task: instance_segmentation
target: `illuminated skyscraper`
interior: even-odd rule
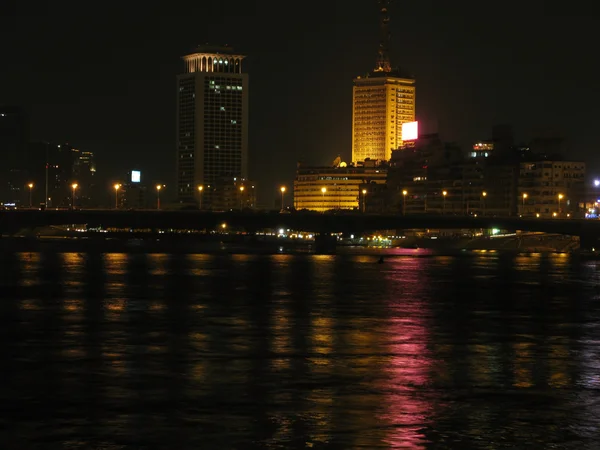
[[[204,46],[198,48],[196,52],[183,57],[185,64],[185,73],[177,76],[177,194],[179,202],[194,202],[198,200],[198,187],[203,185],[203,193],[206,201],[210,201],[211,185],[224,176],[247,178],[248,166],[248,74],[242,72],[242,61],[245,56],[234,53],[230,47],[216,47]]]
[[[353,89],[352,162],[362,161],[368,158],[389,161],[392,150],[402,147],[402,123],[415,121],[415,78],[397,68],[392,68],[389,57],[389,17],[388,10],[389,0],[379,0],[381,17],[380,22],[381,37],[375,69],[366,75],[355,78]]]

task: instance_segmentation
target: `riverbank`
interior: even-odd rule
[[[112,236],[94,233],[94,234],[67,236],[5,237],[0,240],[0,250],[12,252],[39,252],[48,251],[86,253],[90,252],[113,253],[186,253],[190,254],[203,253],[251,253],[255,254],[300,253],[317,253],[314,240],[306,240],[271,237],[267,239],[248,235],[190,235],[132,236],[127,234]],[[394,249],[412,254],[411,250],[420,250],[419,254],[433,253],[438,254],[459,254],[463,252],[491,251],[513,253],[564,253],[577,252],[579,248],[579,239],[557,235],[530,234],[505,236],[501,237],[447,238],[408,237],[394,242],[395,245],[381,246],[344,245],[342,241],[338,243],[336,251],[341,252],[348,248],[369,253],[379,248]]]

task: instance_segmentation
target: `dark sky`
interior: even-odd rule
[[[339,154],[346,160],[350,158],[352,78],[373,69],[378,43],[378,11],[376,0],[317,0],[292,1],[254,0],[203,1],[54,1],[0,0],[0,104],[19,104],[31,110],[32,139],[68,142],[97,154],[99,169],[109,181],[133,165],[142,168],[147,179],[160,179],[173,187],[175,167],[175,75],[183,69],[180,57],[199,43],[227,44],[248,55],[246,68],[250,74],[250,145],[251,175],[260,185],[261,202],[271,206],[281,182],[290,186],[298,159],[315,164],[328,164]],[[410,70],[417,78],[417,117],[429,132],[439,131],[444,139],[465,145],[489,136],[494,123],[511,123],[522,141],[536,134],[557,134],[567,138],[571,157],[588,159],[594,171],[600,160],[597,147],[596,127],[600,118],[596,43],[600,20],[571,1],[570,6],[580,15],[565,15],[564,6],[554,1],[448,2],[440,0],[398,1],[391,7],[392,63]]]

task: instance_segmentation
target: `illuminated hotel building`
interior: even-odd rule
[[[242,61],[246,56],[234,53],[230,47],[218,47],[204,46],[198,48],[196,52],[184,56],[185,72],[177,77],[177,193],[178,201],[184,203],[198,202],[198,186],[208,187],[224,176],[247,178],[248,164],[248,74],[242,71]],[[209,192],[207,188],[205,200],[210,203]]]
[[[383,161],[389,161],[392,151],[403,146],[402,131],[402,123],[415,122],[415,79],[411,76],[391,67],[388,53],[389,35],[389,21],[388,8],[389,0],[380,0],[381,12],[381,19],[380,23],[381,35],[378,57],[375,69],[365,76],[355,78],[353,90],[352,139],[352,162],[363,161],[368,158]]]

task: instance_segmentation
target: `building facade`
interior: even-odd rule
[[[229,47],[215,47],[205,46],[198,48],[196,52],[184,56],[185,72],[177,77],[177,115],[176,119],[177,147],[177,195],[179,203],[197,203],[198,199],[197,191],[200,186],[206,189],[205,200],[208,204],[211,200],[209,187],[222,177],[248,178],[248,74],[242,71],[242,61],[245,56],[236,53]]]
[[[225,176],[216,179],[210,187],[208,192],[202,191],[199,195],[205,196],[209,195],[212,199],[212,203],[209,206],[213,211],[247,210],[256,208],[256,187],[255,183],[245,178]],[[204,210],[204,205],[201,205]]]
[[[384,184],[387,176],[387,165],[371,160],[367,160],[355,165],[347,165],[341,162],[338,166],[322,167],[312,167],[299,164],[294,182],[294,209],[299,210],[310,210],[322,212],[332,210],[356,210],[363,206],[362,191],[367,189],[364,185],[375,183]]]
[[[402,124],[415,121],[415,80],[395,72],[373,72],[364,77],[359,77],[354,80],[353,95],[352,130],[352,161],[362,161],[368,158],[386,161],[390,159],[392,150],[403,146],[402,133]]]
[[[586,191],[585,184],[585,178],[586,166],[584,162],[557,160],[539,160],[539,161],[520,162],[519,191],[519,215],[526,217],[557,218],[568,218],[579,213],[580,205],[584,199]]]

